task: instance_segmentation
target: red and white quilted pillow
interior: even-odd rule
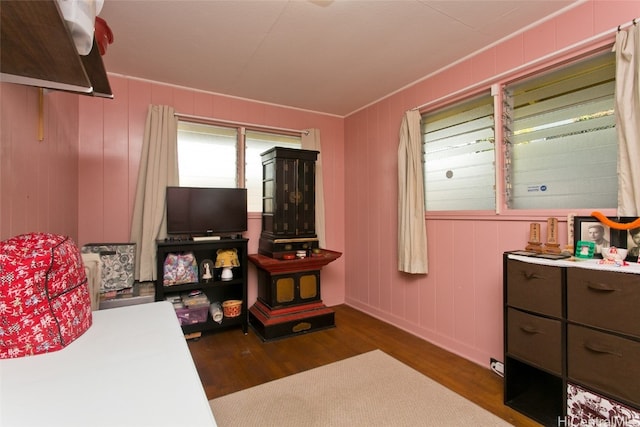
[[[0,242],[0,358],[13,358],[55,351],[62,349],[88,330],[92,323],[91,303],[87,280],[80,252],[76,244],[69,237],[45,233],[33,233],[17,236]]]

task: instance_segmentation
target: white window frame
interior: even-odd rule
[[[447,205],[446,196],[452,193],[459,194],[450,205],[466,205],[473,199],[484,210],[494,210],[496,205],[495,180],[497,175],[495,169],[495,121],[493,117],[495,113],[490,92],[486,90],[447,106],[422,115],[422,131],[425,192],[426,209]],[[490,189],[478,185],[479,180],[486,183],[490,182]],[[472,164],[464,160],[469,158],[473,160]],[[459,209],[463,212],[476,209]],[[449,209],[434,209],[441,212]]]
[[[587,52],[583,51],[577,53],[571,58],[566,54],[560,59],[553,60],[549,59],[529,67],[523,67],[511,73],[505,73],[495,78],[456,92],[450,96],[433,101],[420,107],[423,114],[445,108],[454,102],[462,102],[466,99],[471,99],[483,90],[490,89],[494,99],[495,135],[496,142],[495,146],[496,202],[495,210],[465,210],[435,211],[425,210],[426,217],[435,219],[442,218],[453,219],[457,218],[482,217],[492,218],[497,215],[519,217],[529,217],[533,219],[539,217],[542,211],[547,216],[568,216],[580,211],[580,209],[565,208],[549,209],[544,208],[536,209],[512,209],[507,206],[505,193],[509,186],[505,181],[506,175],[504,171],[506,167],[505,132],[503,125],[504,103],[503,88],[508,84],[525,76],[524,68],[528,69],[526,75],[542,74],[547,70],[555,68],[611,50],[611,43],[604,43]],[[589,215],[584,208],[581,213]]]
[[[226,122],[195,120],[179,117],[181,123],[223,128],[236,133],[235,144],[235,188],[246,188],[249,190],[247,208],[249,212],[261,212],[262,200],[262,189],[261,184],[249,185],[252,188],[247,188],[247,162],[246,156],[247,148],[247,133],[255,135],[258,139],[261,135],[268,136],[272,135],[277,142],[272,145],[265,146],[264,151],[274,146],[283,146],[301,149],[302,147],[301,132],[285,129],[251,126],[244,124],[235,124]],[[212,184],[202,183],[195,185],[185,182],[178,182],[182,186],[189,186],[214,187],[217,185]],[[178,129],[178,156],[180,156],[180,123]],[[257,175],[262,177],[262,169]],[[232,187],[230,184],[225,187]]]
[[[616,208],[617,202],[617,138],[613,110],[615,102],[615,56],[611,51],[576,60],[531,76],[504,84],[502,92],[504,109],[501,115],[504,134],[505,162],[504,176],[505,188],[505,203],[510,210]],[[568,166],[562,169],[550,167],[550,173],[544,173],[545,166],[554,163],[558,165],[562,162]],[[573,197],[576,203],[569,207],[553,207]],[[518,164],[516,154],[530,153],[525,163]],[[609,168],[595,167],[602,165],[605,161],[609,161]],[[600,141],[609,142],[609,146],[600,145]],[[594,165],[593,169],[588,168],[589,163]],[[597,162],[591,159],[596,154]],[[515,99],[519,105],[513,106]],[[582,154],[582,162],[577,160]]]

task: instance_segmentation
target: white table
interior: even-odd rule
[[[100,426],[117,427],[163,426],[178,427],[217,426],[172,305],[166,301],[93,312],[93,326],[75,341],[60,351],[21,358],[0,360],[0,427],[24,426],[51,427],[55,426],[80,427]]]

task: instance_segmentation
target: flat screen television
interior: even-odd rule
[[[167,228],[167,233],[171,235],[210,236],[227,236],[241,233],[247,230],[247,190],[240,188],[211,188],[189,187],[171,187],[166,188]]]

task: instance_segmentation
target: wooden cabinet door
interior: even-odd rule
[[[315,236],[315,161],[299,160],[297,167],[297,190],[300,196],[296,206],[296,212],[297,216],[296,223],[296,236],[301,237],[308,236],[312,237]]]

